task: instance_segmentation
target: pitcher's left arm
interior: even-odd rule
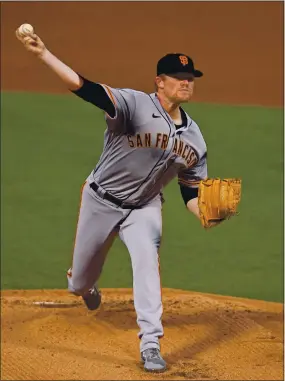
[[[202,226],[206,229],[215,226],[237,214],[237,208],[241,198],[241,179],[235,178],[219,179],[221,178],[208,178],[207,169],[206,153],[196,165],[189,169],[182,171],[179,175],[178,181],[180,186],[181,194],[188,210],[194,214],[201,222]]]
[[[188,210],[194,214],[200,220],[200,216],[198,202],[198,193],[199,185],[200,181],[206,179],[208,175],[207,166],[207,152],[206,152],[195,166],[186,170],[181,171],[178,175],[178,182],[180,189],[181,195],[186,206]]]

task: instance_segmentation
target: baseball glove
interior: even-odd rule
[[[241,179],[223,179],[215,178],[213,179],[208,179],[204,180],[199,183],[198,198],[198,203],[201,222],[204,228],[209,228],[216,225],[229,218],[237,214],[237,207],[241,197]]]

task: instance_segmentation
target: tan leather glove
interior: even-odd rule
[[[241,198],[241,179],[223,179],[216,178],[212,179],[208,179],[204,180],[199,183],[198,202],[201,222],[204,228],[209,228],[218,224],[227,219],[228,219],[237,214],[237,207]]]

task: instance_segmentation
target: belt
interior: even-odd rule
[[[97,195],[103,199],[105,199],[122,208],[123,209],[141,209],[141,206],[139,206],[128,204],[124,204],[124,201],[119,199],[108,192],[107,191],[102,195],[97,192],[99,187],[95,182],[93,182],[89,184],[89,185]]]

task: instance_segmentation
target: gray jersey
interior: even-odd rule
[[[144,205],[158,195],[169,182],[178,175],[178,183],[192,187],[197,187],[200,180],[207,177],[206,146],[205,142],[198,126],[187,114],[187,126],[177,129],[169,115],[162,107],[156,95],[128,89],[115,89],[102,85],[115,106],[116,114],[114,118],[105,115],[107,126],[104,137],[104,147],[99,162],[88,178],[88,182],[94,181],[104,189],[128,204]]]

